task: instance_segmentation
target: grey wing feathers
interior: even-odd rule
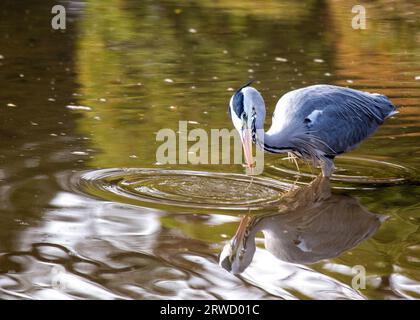
[[[354,148],[364,139],[373,133],[384,120],[396,112],[395,107],[386,96],[378,94],[372,94],[347,88],[325,85],[313,86],[299,98],[308,102],[301,105],[307,114],[304,121],[310,135],[323,142],[319,146],[327,155],[334,156]],[[311,119],[310,114],[315,111],[319,113],[315,119]]]

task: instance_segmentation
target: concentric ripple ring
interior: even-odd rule
[[[105,169],[83,172],[73,182],[73,186],[84,193],[106,200],[127,203],[147,207],[161,208],[167,206],[175,207],[220,210],[259,210],[274,207],[280,203],[281,196],[294,186],[290,184],[265,177],[251,177],[245,175],[196,171],[174,170],[165,170],[141,168],[117,169]]]
[[[331,178],[332,182],[337,182],[366,185],[393,185],[406,183],[412,180],[415,174],[411,169],[398,164],[380,160],[348,156],[336,157],[335,166],[336,168]],[[316,177],[317,171],[309,172],[302,170],[300,172],[293,168],[285,165],[285,161],[274,163],[266,167],[266,172],[268,172],[270,176],[275,178],[280,175],[282,175],[284,179],[284,174],[295,178],[300,177],[312,179]]]

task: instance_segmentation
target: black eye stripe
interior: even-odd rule
[[[240,91],[244,88],[249,86],[254,81],[252,80],[237,90],[235,94],[232,99],[232,107],[234,111],[238,118],[242,118],[241,117],[244,111],[244,104],[243,99],[244,101],[244,96],[242,92]],[[229,106],[229,114],[231,117],[231,111]]]
[[[244,100],[243,93],[240,91],[238,91],[234,96],[232,100],[232,107],[235,113],[238,117],[240,119],[242,114],[244,110],[243,98]]]

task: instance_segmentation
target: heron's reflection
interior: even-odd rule
[[[329,178],[318,177],[310,185],[291,191],[284,196],[278,212],[254,216],[247,215],[243,217],[235,235],[228,244],[224,247],[220,257],[220,265],[227,270],[235,274],[243,272],[252,261],[256,249],[255,242],[255,235],[260,230],[264,235],[266,249],[281,260],[294,263],[311,264],[323,259],[335,257],[373,235],[386,217],[374,214],[362,207],[356,199],[348,195],[331,193]]]

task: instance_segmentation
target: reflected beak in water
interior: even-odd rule
[[[245,167],[249,168],[251,169],[255,167],[252,150],[252,141],[251,130],[249,129],[243,129],[241,134],[241,138],[244,152],[245,156],[245,160],[246,162]]]
[[[236,233],[234,237],[233,238],[233,247],[237,250],[240,243],[241,245],[244,241],[245,236],[247,236],[247,235],[246,231],[250,220],[250,216],[245,216],[243,217],[242,217]]]
[[[244,271],[249,264],[250,260],[243,261],[246,254],[246,250],[245,243],[249,234],[248,229],[250,220],[250,216],[246,216],[241,218],[240,224],[235,235],[229,243],[225,245],[219,257],[219,264],[226,270],[234,274],[239,274]],[[252,261],[253,251],[251,253],[250,257]]]

